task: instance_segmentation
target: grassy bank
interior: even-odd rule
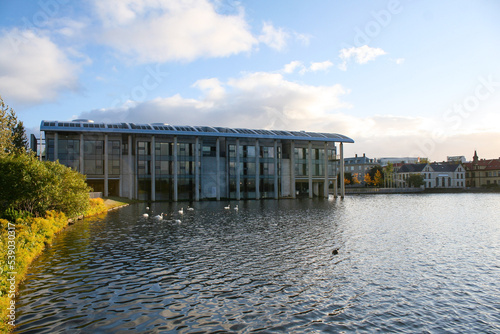
[[[65,228],[71,220],[63,212],[48,211],[44,217],[30,217],[18,218],[14,221],[0,219],[1,232],[0,239],[0,249],[2,262],[0,269],[1,274],[0,279],[0,333],[8,333],[13,327],[15,316],[15,297],[19,284],[24,278],[28,270],[30,264],[43,250],[46,246],[51,244],[56,234]],[[126,203],[114,201],[108,204],[102,199],[90,199],[89,207],[83,215],[87,217],[106,212],[113,207],[122,205]]]

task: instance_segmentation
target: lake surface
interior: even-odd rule
[[[148,214],[170,213],[167,218],[182,219],[181,223],[163,222],[142,218],[147,204],[135,204],[104,216],[78,222],[61,233],[52,246],[34,262],[17,301],[17,333],[183,333],[226,332],[363,333],[378,332],[417,333],[500,333],[500,196],[496,194],[420,194],[416,195],[380,195],[350,196],[342,200],[275,200],[230,202],[239,205],[239,211],[223,209],[229,202],[202,202],[193,204],[195,211],[186,211],[186,203],[153,203]],[[184,206],[183,216],[176,212]]]

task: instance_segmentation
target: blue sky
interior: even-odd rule
[[[205,125],[332,132],[351,136],[357,143],[346,146],[346,156],[365,153],[368,157],[418,156],[440,161],[451,155],[464,155],[470,160],[476,148],[481,158],[500,157],[500,2],[492,0],[464,1],[399,0],[377,1],[149,0],[92,0],[75,2],[67,0],[12,0],[0,2],[0,95],[15,111],[30,132],[37,132],[41,120],[67,120],[82,118],[108,122],[162,122],[178,125]]]

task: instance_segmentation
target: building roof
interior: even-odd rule
[[[260,129],[235,128],[202,126],[176,126],[164,123],[139,124],[137,123],[95,123],[89,120],[75,120],[70,122],[60,121],[52,121],[42,120],[40,128],[41,131],[74,132],[92,132],[111,133],[148,134],[153,135],[157,134],[214,137],[257,138],[298,140],[354,143],[354,140],[341,134],[298,131],[272,130]]]
[[[485,170],[499,170],[500,168],[500,159],[481,159],[483,160],[479,160],[476,162],[472,162],[464,163],[465,168],[469,170],[473,170],[473,166],[477,166],[481,168],[478,169]]]
[[[432,163],[430,165],[434,172],[454,172],[460,165],[461,164],[453,163]]]
[[[461,164],[457,163],[434,163],[428,164],[423,163],[419,164],[405,164],[399,168],[398,172],[401,173],[418,173],[423,172],[424,168],[429,165],[432,168],[431,172],[455,172],[460,165],[461,167]]]
[[[413,173],[422,172],[423,170],[427,165],[428,164],[405,164],[399,168],[398,173]]]

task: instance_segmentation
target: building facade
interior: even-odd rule
[[[350,138],[338,134],[297,131],[267,130],[198,126],[175,126],[161,123],[147,124],[123,123],[109,124],[83,120],[77,120],[70,122],[42,121],[40,130],[45,134],[46,159],[60,162],[86,175],[88,184],[96,191],[103,192],[104,196],[119,196],[134,199],[157,201],[168,201],[214,199],[250,199],[294,197],[298,195],[328,197],[330,184],[334,186],[337,195],[337,170],[340,171],[340,195],[344,197],[343,156],[343,144],[355,142]]]
[[[423,188],[463,188],[466,186],[465,173],[465,169],[463,165],[459,163],[428,163],[426,164],[406,164],[400,167],[397,173],[397,183],[398,187],[403,187],[407,186],[407,181],[412,174],[422,175],[424,183]]]
[[[355,157],[345,158],[344,161],[344,168],[346,173],[351,173],[352,177],[357,179],[360,184],[365,184],[365,176],[372,168],[376,166],[380,166],[380,164],[374,159],[366,157],[364,152],[362,157],[358,157],[355,153]]]
[[[464,164],[466,171],[466,183],[467,187],[487,187],[500,186],[500,159],[479,159],[476,150],[472,162],[466,163]]]

